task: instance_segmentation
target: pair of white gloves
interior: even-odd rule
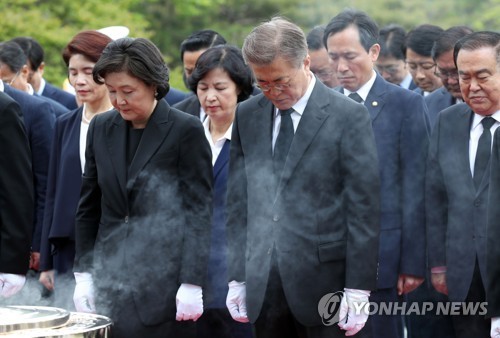
[[[0,297],[8,298],[12,296],[21,290],[25,284],[26,278],[24,275],[4,273],[0,273]]]
[[[352,336],[359,332],[364,326],[368,318],[368,313],[365,306],[359,304],[367,304],[369,300],[370,291],[345,288],[344,292],[344,296],[341,301],[339,316],[340,320],[338,324],[341,329],[346,330],[346,336]],[[226,305],[233,319],[239,322],[248,322],[246,303],[246,286],[244,282],[230,281],[228,293],[226,300]],[[362,310],[356,311],[357,308]]]
[[[195,321],[203,314],[203,307],[202,288],[196,285],[183,283],[179,288],[176,297],[176,304],[177,308],[176,317],[176,321],[182,321],[191,320]],[[76,285],[73,298],[76,310],[79,312],[96,313],[94,295],[94,285],[92,277],[90,273],[83,273],[75,272],[74,274],[76,282]]]

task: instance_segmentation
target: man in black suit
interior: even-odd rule
[[[442,32],[434,43],[432,50],[432,57],[436,64],[435,73],[441,79],[443,86],[426,96],[425,101],[428,108],[431,127],[433,127],[439,112],[456,103],[463,102],[462,95],[460,90],[458,73],[453,58],[453,49],[456,42],[460,39],[468,34],[472,33],[471,29],[465,26],[454,26]]]
[[[44,58],[44,51],[41,45],[34,39],[30,37],[17,37],[10,40],[18,44],[23,50],[28,60],[27,64],[29,68],[30,72],[28,80],[32,86],[36,94],[49,98],[58,102],[64,106],[69,110],[77,109],[77,103],[74,95],[55,86],[46,81],[43,77],[45,67]]]
[[[55,121],[55,115],[50,105],[42,100],[38,98],[16,89],[0,81],[0,92],[4,92],[16,101],[21,108],[26,134],[29,142],[33,176],[32,184],[35,192],[34,217],[32,249],[32,260],[29,266],[35,270],[38,269],[41,235],[47,185],[47,180],[50,149]]]
[[[341,84],[343,94],[350,97],[357,96],[357,100],[363,103],[370,113],[380,164],[380,174],[381,188],[379,192],[381,203],[380,225],[381,227],[378,260],[378,271],[377,290],[372,293],[372,301],[381,302],[398,302],[398,296],[412,291],[422,283],[425,275],[425,262],[424,181],[425,147],[428,141],[428,124],[426,108],[423,98],[415,93],[385,81],[382,77],[373,70],[380,50],[377,40],[379,30],[375,22],[364,12],[352,10],[345,10],[332,19],[325,30],[325,42],[331,60]],[[401,316],[371,316],[368,323],[375,337],[401,337]]]
[[[414,81],[418,87],[414,90],[421,95],[425,96],[442,86],[441,80],[435,74],[435,64],[432,58],[431,53],[434,42],[444,30],[438,26],[427,24],[423,24],[409,31],[406,37],[405,46],[406,64]]]
[[[376,66],[379,73],[386,81],[400,86],[406,89],[413,90],[418,87],[413,80],[405,61],[405,45],[406,31],[401,25],[391,24],[380,29],[379,35],[380,53],[376,62]]]
[[[0,61],[3,65],[0,69],[0,79],[17,89],[37,97],[50,104],[56,117],[57,117],[66,113],[70,110],[58,102],[48,97],[42,96],[35,93],[33,88],[29,82],[30,74],[31,74],[27,63],[27,58],[20,46],[16,43],[12,41],[9,41],[0,43]]]
[[[183,79],[187,88],[191,88],[188,82],[189,78],[195,67],[197,60],[201,54],[209,48],[214,46],[226,44],[226,40],[217,32],[209,29],[205,29],[194,32],[183,41],[180,46],[180,55],[183,66]],[[201,121],[205,121],[206,115],[201,106],[195,93],[172,106],[191,115],[198,117]]]
[[[379,236],[379,182],[376,149],[369,115],[365,107],[328,88],[314,77],[310,70],[310,62],[305,35],[297,25],[278,17],[256,27],[246,38],[242,49],[245,60],[251,68],[262,93],[239,104],[234,121],[230,155],[227,229],[229,290],[226,303],[234,320],[253,322],[257,337],[344,337],[343,329],[352,336],[361,330],[368,316],[365,312],[355,312],[354,303],[367,303],[370,292],[376,285],[378,234]],[[318,305],[323,296],[337,291],[344,291],[339,312],[339,325],[329,326],[322,325],[322,313],[318,314]]]
[[[322,83],[331,88],[336,88],[339,84],[336,76],[336,72],[332,69],[326,48],[323,42],[323,38],[325,26],[316,26],[307,34],[306,39],[308,46],[308,52],[311,59],[311,64],[310,68],[313,73]]]
[[[480,103],[486,115],[491,115],[496,121],[500,120],[500,34],[495,32],[478,32],[467,36],[458,42],[455,50],[458,54],[457,63],[461,84],[466,90],[462,90],[465,101],[476,105]],[[500,160],[499,153],[500,132],[493,132],[493,146],[491,156],[491,162],[489,186],[488,218],[486,237],[486,273],[481,269],[482,276],[486,275],[485,287],[488,306],[488,317],[492,317],[491,324],[490,336],[496,338],[500,337],[500,289],[499,285],[500,269],[500,248],[498,244],[500,215],[498,205],[500,198]],[[478,68],[482,71],[472,75],[466,72],[462,64],[474,56]],[[498,122],[489,129],[494,129]],[[475,113],[480,108],[474,108]],[[483,99],[478,100],[479,96]]]
[[[487,222],[491,140],[500,120],[500,65],[499,61],[500,34],[491,32],[477,32],[468,35],[457,42],[454,48],[454,60],[457,67],[462,95],[465,102],[448,108],[439,114],[431,137],[426,174],[426,212],[428,248],[428,254],[432,283],[436,290],[447,295],[451,302],[482,302],[486,300],[485,287],[487,280],[487,249],[495,252],[496,238],[488,243],[495,245],[487,247]],[[457,337],[488,337],[490,326],[481,313],[452,316]],[[491,302],[490,315],[497,316],[494,305],[498,300],[498,294],[488,292]],[[490,285],[494,287],[499,282],[496,278]],[[498,265],[497,259],[492,265]]]
[[[25,283],[25,275],[28,270],[33,223],[34,198],[33,187],[33,177],[31,169],[31,154],[22,119],[22,114],[19,106],[14,100],[0,91],[0,297],[10,297],[19,291]]]

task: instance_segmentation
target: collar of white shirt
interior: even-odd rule
[[[356,91],[355,91],[363,100],[363,102],[365,102],[370,91],[376,79],[377,74],[373,69],[371,78]],[[349,90],[344,88],[344,94],[347,96],[354,92],[349,91]]]

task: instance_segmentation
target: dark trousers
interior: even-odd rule
[[[164,322],[154,326],[147,326],[142,323],[140,319],[134,302],[131,297],[121,297],[121,303],[119,307],[115,308],[116,314],[111,316],[113,323],[111,331],[113,338],[126,338],[137,337],[160,338],[196,338],[196,323],[192,321],[175,321],[175,320]]]
[[[452,338],[456,337],[451,316],[436,313],[435,310],[421,315],[410,314],[405,317],[405,322],[408,334],[408,338]],[[447,296],[436,291],[430,282],[431,281],[426,281],[412,292],[405,296],[405,299],[410,307],[412,303],[419,303],[421,307],[424,302],[430,302],[433,304],[433,308],[436,309],[438,302],[444,303],[449,301]]]
[[[364,334],[369,334],[363,331],[370,331],[373,338],[403,338],[403,319],[400,313],[394,315],[383,313],[372,313],[369,317],[364,329],[359,333]],[[397,289],[395,288],[380,289],[371,292],[369,299],[371,303],[381,304],[382,303],[396,303],[400,301],[399,297],[397,294]]]
[[[468,314],[466,315],[456,315],[452,316],[453,325],[455,329],[456,337],[459,338],[467,338],[471,337],[478,338],[486,338],[490,337],[490,320],[485,318],[485,315],[475,314],[474,315]],[[465,302],[474,302],[478,303],[486,301],[484,284],[483,284],[478,265],[476,262],[472,280],[467,297],[466,296]]]
[[[345,338],[345,331],[342,330],[335,324],[331,326],[323,326],[307,327],[299,323],[294,317],[289,307],[282,287],[282,283],[277,266],[274,253],[263,306],[258,318],[253,326],[256,338]],[[311,284],[314,285],[314,276],[311,276]],[[309,310],[317,312],[317,308]]]
[[[197,333],[197,338],[253,338],[252,327],[250,323],[241,323],[234,320],[231,316],[227,308],[221,309],[214,309],[210,308],[208,309],[204,309],[203,315],[196,321]]]

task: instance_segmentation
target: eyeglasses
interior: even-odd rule
[[[376,67],[379,73],[381,73],[385,72],[392,75],[396,74],[399,70],[399,66],[397,65],[376,65]]]
[[[442,79],[446,79],[450,78],[454,79],[458,79],[459,76],[458,73],[457,69],[450,69],[446,70],[444,69],[440,69],[438,66],[434,74]]]
[[[268,92],[272,90],[270,89],[274,89],[277,91],[283,91],[288,88],[292,85],[292,81],[295,77],[298,72],[302,67],[300,67],[294,72],[293,76],[289,76],[289,80],[287,82],[283,83],[278,83],[272,84],[268,83],[264,84],[260,83],[257,83],[257,87],[259,87],[260,88],[262,92]]]
[[[416,71],[419,67],[424,70],[430,70],[436,66],[436,64],[431,62],[422,62],[418,63],[416,62],[406,61],[406,63],[410,69],[411,70]]]
[[[322,79],[327,79],[331,77],[334,73],[333,71],[328,71],[323,70],[319,71],[313,72],[318,78],[324,80]]]

